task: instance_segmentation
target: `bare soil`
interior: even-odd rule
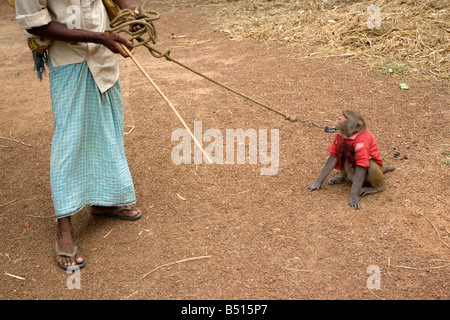
[[[173,57],[242,92],[288,113],[322,126],[331,125],[342,109],[357,109],[363,114],[388,164],[395,165],[396,171],[386,174],[386,191],[361,198],[362,209],[356,211],[348,205],[350,185],[325,186],[312,193],[305,187],[315,181],[327,157],[327,148],[334,136],[320,129],[286,121],[281,117],[237,96],[170,62],[152,57],[144,48],[136,48],[136,57],[175,106],[191,129],[195,121],[201,121],[203,130],[218,129],[225,135],[226,129],[279,129],[279,168],[275,175],[260,175],[263,164],[173,164],[170,153],[178,142],[171,140],[172,132],[183,127],[170,109],[129,59],[120,58],[126,126],[125,146],[140,208],[145,212],[140,220],[132,222],[90,216],[87,208],[73,216],[76,240],[87,263],[81,271],[81,289],[70,290],[67,284],[70,276],[57,266],[53,250],[56,226],[49,183],[49,165],[53,124],[48,78],[40,82],[36,78],[30,52],[14,19],[14,11],[4,2],[0,2],[1,52],[0,137],[13,137],[18,141],[0,140],[0,279],[0,299],[144,299],[148,300],[271,299],[281,300],[320,299],[412,299],[445,300],[450,298],[450,263],[449,166],[442,161],[442,152],[450,147],[448,85],[406,75],[381,75],[348,58],[298,59],[296,49],[259,43],[230,41],[226,34],[216,31],[218,5],[179,8],[159,3],[150,6],[162,14],[156,25],[159,36],[158,49],[170,48]],[[379,269],[380,289],[368,285],[372,265]],[[409,90],[400,90],[399,82],[408,82]]]

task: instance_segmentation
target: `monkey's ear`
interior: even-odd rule
[[[341,133],[348,137],[352,135],[354,130],[354,127],[351,121],[349,119],[345,124],[345,125],[340,128]]]
[[[364,124],[363,122],[359,120],[356,124],[355,129],[358,131],[356,132],[360,132],[364,130],[365,128]]]

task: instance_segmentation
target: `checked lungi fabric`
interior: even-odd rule
[[[52,143],[50,170],[50,178],[52,195],[56,217],[60,218],[72,215],[87,205],[112,206],[130,204],[136,201],[133,183],[125,154],[123,136],[124,120],[120,81],[103,93],[98,89],[86,62],[63,66],[55,67],[49,66],[50,88],[54,121],[54,132]]]

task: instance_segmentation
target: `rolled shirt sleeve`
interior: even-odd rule
[[[46,25],[52,21],[51,17],[49,12],[47,8],[47,0],[15,0],[16,15],[16,19],[18,24],[20,28],[25,30]]]

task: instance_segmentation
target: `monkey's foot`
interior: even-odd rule
[[[364,187],[361,189],[360,196],[364,196],[370,194],[377,193],[383,191],[384,189],[383,187],[381,188],[368,187]]]
[[[333,177],[328,180],[328,184],[330,185],[337,184],[342,184],[347,182],[347,179],[346,178],[341,176],[336,176],[338,177]]]
[[[321,186],[321,184],[316,182],[317,183],[315,183],[312,185],[307,186],[308,189],[312,191],[315,190],[319,190]]]

